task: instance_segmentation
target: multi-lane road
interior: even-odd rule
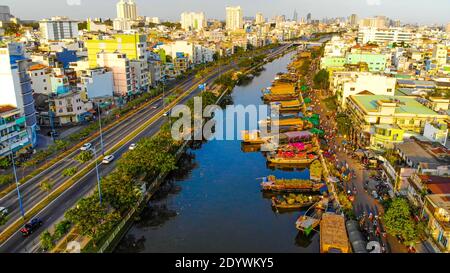
[[[77,201],[91,192],[95,189],[97,181],[95,168],[84,176],[36,215],[38,217],[44,221],[43,226],[36,232],[26,239],[22,237],[19,231],[15,233],[0,246],[0,252],[6,252],[10,253],[19,252],[30,252],[34,251],[39,243],[39,237],[42,232],[49,228],[56,222],[63,217],[65,212],[76,204]],[[30,209],[41,201],[46,197],[47,193],[41,190],[39,186],[39,181],[50,179],[55,182],[54,188],[56,188],[68,180],[62,176],[62,171],[67,168],[76,167],[80,170],[88,164],[81,164],[74,159],[80,151],[75,151],[43,172],[38,176],[21,185],[20,189],[23,199],[25,211]],[[141,109],[131,117],[123,121],[107,131],[103,133],[103,139],[105,151],[113,147],[148,120],[156,115],[160,115],[163,108],[163,103],[162,99],[158,99]],[[120,158],[128,149],[130,144],[138,142],[141,138],[155,135],[159,130],[162,125],[166,122],[167,118],[163,116],[159,116],[156,120],[135,137],[121,147],[113,153],[116,159]],[[14,191],[0,199],[0,206],[8,208],[10,212],[11,218],[7,224],[0,229],[0,233],[7,226],[21,217],[16,192]],[[191,98],[198,94],[200,90],[195,88],[199,83],[193,76],[171,90],[191,91],[189,94],[178,103],[183,105]],[[210,84],[219,76],[235,68],[233,65],[228,65],[212,72],[201,81]],[[111,172],[115,167],[114,162],[108,165],[101,164],[99,167],[100,176],[104,176]],[[287,49],[290,45],[285,45],[270,53],[268,57],[277,55]],[[100,150],[100,137],[97,138],[91,142],[99,152]]]

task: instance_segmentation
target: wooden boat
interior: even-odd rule
[[[304,232],[308,236],[316,227],[320,225],[320,222],[322,218],[322,216],[325,212],[328,205],[328,198],[324,198],[323,200],[317,203],[308,210],[303,216],[299,217],[297,221],[296,222],[296,228],[300,231]]]
[[[320,225],[320,253],[351,253],[351,246],[350,241],[348,237],[347,232],[344,216],[333,213],[326,212],[322,217]]]
[[[266,120],[262,120],[258,123],[261,125],[272,125],[280,127],[289,126],[296,126],[302,129],[299,130],[303,130],[306,129],[304,125],[309,123],[307,122],[306,122],[300,118],[296,117],[293,118],[285,118],[276,120],[272,120],[269,118]]]
[[[263,137],[261,136],[261,132],[257,130],[253,131],[245,131],[241,132],[242,138],[243,143],[245,144],[256,145],[260,145],[266,143],[267,143],[270,138],[271,137]]]
[[[316,196],[311,196],[291,194],[290,195],[279,197],[273,197],[272,200],[272,207],[276,209],[277,210],[298,210],[304,208],[309,207],[315,204],[319,201],[320,201],[320,197]]]
[[[278,179],[274,176],[269,176],[264,178],[261,184],[262,190],[268,192],[290,192],[294,193],[309,192],[319,192],[324,185],[323,183],[316,183],[310,180],[294,179]]]
[[[302,153],[297,154],[285,153],[278,153],[280,154],[276,154],[268,155],[267,158],[268,162],[272,164],[283,165],[308,165],[318,159],[317,155]]]
[[[296,99],[296,100],[287,101],[283,101],[271,102],[270,105],[272,108],[279,107],[279,111],[282,112],[298,112],[302,110],[302,105],[300,101],[301,100]]]
[[[265,103],[274,102],[285,101],[289,101],[297,99],[299,95],[295,94],[267,94],[263,96],[263,100]]]

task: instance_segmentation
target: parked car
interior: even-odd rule
[[[7,216],[9,214],[8,210],[4,207],[0,207],[0,216]]]
[[[112,155],[107,155],[109,156],[105,156],[102,162],[104,164],[109,164],[113,161],[115,157]]]
[[[80,149],[82,151],[87,151],[91,149],[92,145],[91,143],[87,143],[83,145]]]
[[[137,148],[137,144],[136,143],[132,143],[129,147],[129,150],[135,150]]]
[[[42,226],[43,222],[41,219],[37,218],[35,218],[25,225],[20,231],[24,237],[28,237],[30,235],[40,227]]]

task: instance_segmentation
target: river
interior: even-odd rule
[[[272,210],[270,199],[263,197],[257,178],[273,174],[279,177],[309,179],[309,170],[291,171],[271,170],[267,168],[264,156],[260,153],[242,153],[240,141],[213,141],[202,144],[201,148],[188,150],[191,157],[185,157],[182,162],[183,170],[179,170],[170,180],[164,190],[160,192],[126,234],[115,251],[120,252],[165,253],[200,253],[204,252],[223,253],[319,253],[319,237],[317,233],[308,239],[301,236],[295,227],[295,221],[301,213],[297,212],[278,214]],[[263,104],[261,97],[261,89],[270,85],[277,73],[286,71],[294,53],[291,53],[266,65],[263,72],[246,85],[235,87],[231,96],[235,105]]]

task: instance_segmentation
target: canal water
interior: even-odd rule
[[[309,170],[282,171],[267,169],[265,157],[260,153],[243,153],[240,141],[211,141],[204,143],[197,149],[189,150],[190,156],[183,158],[182,169],[178,171],[142,214],[140,219],[136,221],[117,247],[115,252],[170,253],[197,253],[206,252],[223,253],[227,252],[262,253],[319,253],[319,242],[318,233],[306,238],[296,230],[295,223],[301,213],[297,212],[278,214],[272,210],[270,199],[264,197],[261,191],[259,178],[269,175],[286,178],[296,178],[309,179]],[[231,95],[234,105],[262,105],[261,89],[269,86],[278,72],[286,72],[294,52],[266,65],[264,70],[248,84],[236,87]]]

